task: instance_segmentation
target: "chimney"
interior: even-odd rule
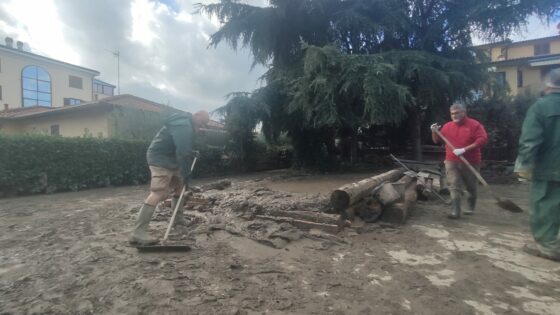
[[[9,107],[9,106],[6,102],[4,105],[4,111],[8,111]]]
[[[8,36],[8,37],[5,38],[5,43],[8,48],[13,48],[13,40],[12,38]]]
[[[17,41],[17,49],[19,50],[23,50],[23,47],[24,43],[20,41]]]

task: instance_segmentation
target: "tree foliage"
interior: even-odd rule
[[[490,79],[485,68],[479,62],[485,58],[472,45],[473,34],[489,40],[504,38],[527,24],[527,18],[533,14],[546,20],[560,11],[560,2],[553,0],[461,0],[271,0],[267,7],[256,7],[233,0],[222,0],[218,4],[198,5],[199,12],[217,17],[221,23],[220,29],[210,37],[210,45],[214,46],[226,41],[232,48],[247,47],[253,53],[254,61],[270,68],[264,77],[268,85],[253,93],[252,98],[267,115],[261,115],[258,121],[262,122],[268,138],[273,140],[281,130],[286,130],[292,136],[297,157],[313,163],[318,156],[306,154],[308,148],[314,148],[329,155],[334,154],[333,144],[335,136],[345,133],[355,136],[358,129],[372,125],[403,124],[410,126],[409,135],[416,157],[420,158],[420,146],[423,118],[437,112],[446,111],[451,102],[458,99],[468,99]]]

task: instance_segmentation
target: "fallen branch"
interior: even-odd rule
[[[299,220],[321,223],[336,225],[339,223],[339,216],[330,214],[321,213],[308,211],[301,211],[293,210],[295,211],[277,210],[266,210],[261,214],[270,216],[281,217],[288,217]]]
[[[302,220],[295,219],[288,217],[280,217],[264,215],[256,215],[255,218],[266,220],[269,220],[282,223],[288,223],[296,227],[307,230],[314,229],[319,229],[331,233],[335,234],[339,232],[339,225],[331,224],[320,223]],[[349,225],[349,222],[344,222],[345,227]]]

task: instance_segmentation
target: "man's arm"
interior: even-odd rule
[[[430,126],[431,132],[432,141],[436,144],[440,144],[441,142],[441,141],[440,137],[436,134],[435,130],[437,130],[441,127],[436,123],[435,123]]]
[[[180,168],[181,174],[186,184],[190,178],[190,165],[188,165],[192,153],[193,141],[193,131],[191,126],[187,124],[188,125],[176,125],[170,127],[170,133],[172,136],[176,151],[176,158]]]
[[[487,132],[482,124],[479,124],[475,131],[474,132],[474,137],[475,139],[473,143],[465,147],[465,151],[468,151],[476,148],[480,148],[487,144],[488,140]]]
[[[541,118],[537,112],[535,105],[532,105],[527,112],[522,128],[522,132],[519,141],[519,150],[514,169],[514,172],[527,174],[532,172],[538,151],[543,142],[544,126]]]

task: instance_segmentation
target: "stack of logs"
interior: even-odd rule
[[[387,222],[400,224],[405,223],[418,197],[417,190],[417,174],[407,172],[406,175],[403,169],[395,169],[376,176],[365,179],[355,183],[348,184],[337,189],[331,195],[331,204],[334,209],[340,213],[342,217],[351,220],[357,215],[367,222],[373,222],[380,218]]]

